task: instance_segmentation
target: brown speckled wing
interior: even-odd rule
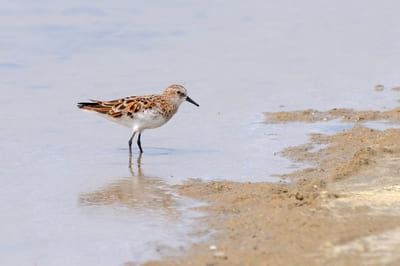
[[[89,100],[92,102],[86,102],[78,103],[78,107],[85,110],[94,111],[102,114],[106,114],[112,117],[117,118],[122,116],[122,113],[116,110],[115,107],[116,106],[120,105],[123,101],[125,99],[119,99],[117,100],[109,101]]]
[[[111,106],[111,110],[110,110],[106,113],[114,117],[118,115],[119,113],[119,116],[124,115],[126,115],[132,118],[133,118],[134,114],[138,112],[142,111],[145,109],[152,109],[155,105],[155,103],[150,99],[154,97],[152,96],[130,96],[132,97],[128,97],[114,101],[105,102],[105,104]]]
[[[84,109],[89,110],[108,115],[114,118],[118,118],[125,115],[133,119],[135,114],[144,110],[151,110],[159,107],[160,111],[164,115],[169,116],[176,111],[173,105],[168,103],[162,96],[158,95],[150,95],[146,96],[132,96],[110,101],[91,100],[91,103],[79,103],[77,107]]]
[[[146,109],[151,110],[156,106],[156,102],[160,100],[160,96],[156,95],[150,95],[148,96],[133,96],[119,99],[110,101],[106,101],[92,100],[91,99],[92,103],[79,103],[78,106],[83,109],[94,111],[104,114],[108,115],[115,118],[121,117],[122,115],[126,115],[133,118],[134,114],[142,111]]]

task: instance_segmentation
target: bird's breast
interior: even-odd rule
[[[171,117],[172,116],[166,115],[165,115],[155,110],[144,110],[146,111],[139,112],[135,114],[134,118],[132,118],[132,126],[134,129],[141,130],[155,128],[159,127],[166,123]]]

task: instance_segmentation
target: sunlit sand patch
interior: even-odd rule
[[[320,111],[312,109],[293,111],[267,112],[264,113],[266,117],[266,123],[271,123],[300,122],[309,122],[330,121],[336,119],[340,119],[344,122],[353,122],[358,123],[366,121],[386,120],[389,121],[396,122],[400,121],[400,108],[396,108],[391,110],[385,111],[376,111],[372,110],[364,111],[357,111],[353,109],[339,108],[334,108],[327,111]]]
[[[398,252],[400,249],[400,230],[398,227],[397,229],[391,230],[386,231],[380,234],[372,235],[364,237],[339,245],[335,246],[328,251],[328,256],[332,259],[339,257],[353,256],[351,257],[359,256],[361,261],[368,262],[368,265],[380,265],[392,263],[400,259],[400,252]]]

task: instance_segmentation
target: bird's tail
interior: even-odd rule
[[[112,107],[107,104],[101,101],[95,100],[89,100],[92,102],[81,102],[77,103],[77,107],[84,110],[91,111],[92,111],[105,114],[106,113],[110,111],[111,108]]]

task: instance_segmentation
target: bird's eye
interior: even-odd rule
[[[177,91],[177,94],[180,95],[181,93],[181,91]]]

